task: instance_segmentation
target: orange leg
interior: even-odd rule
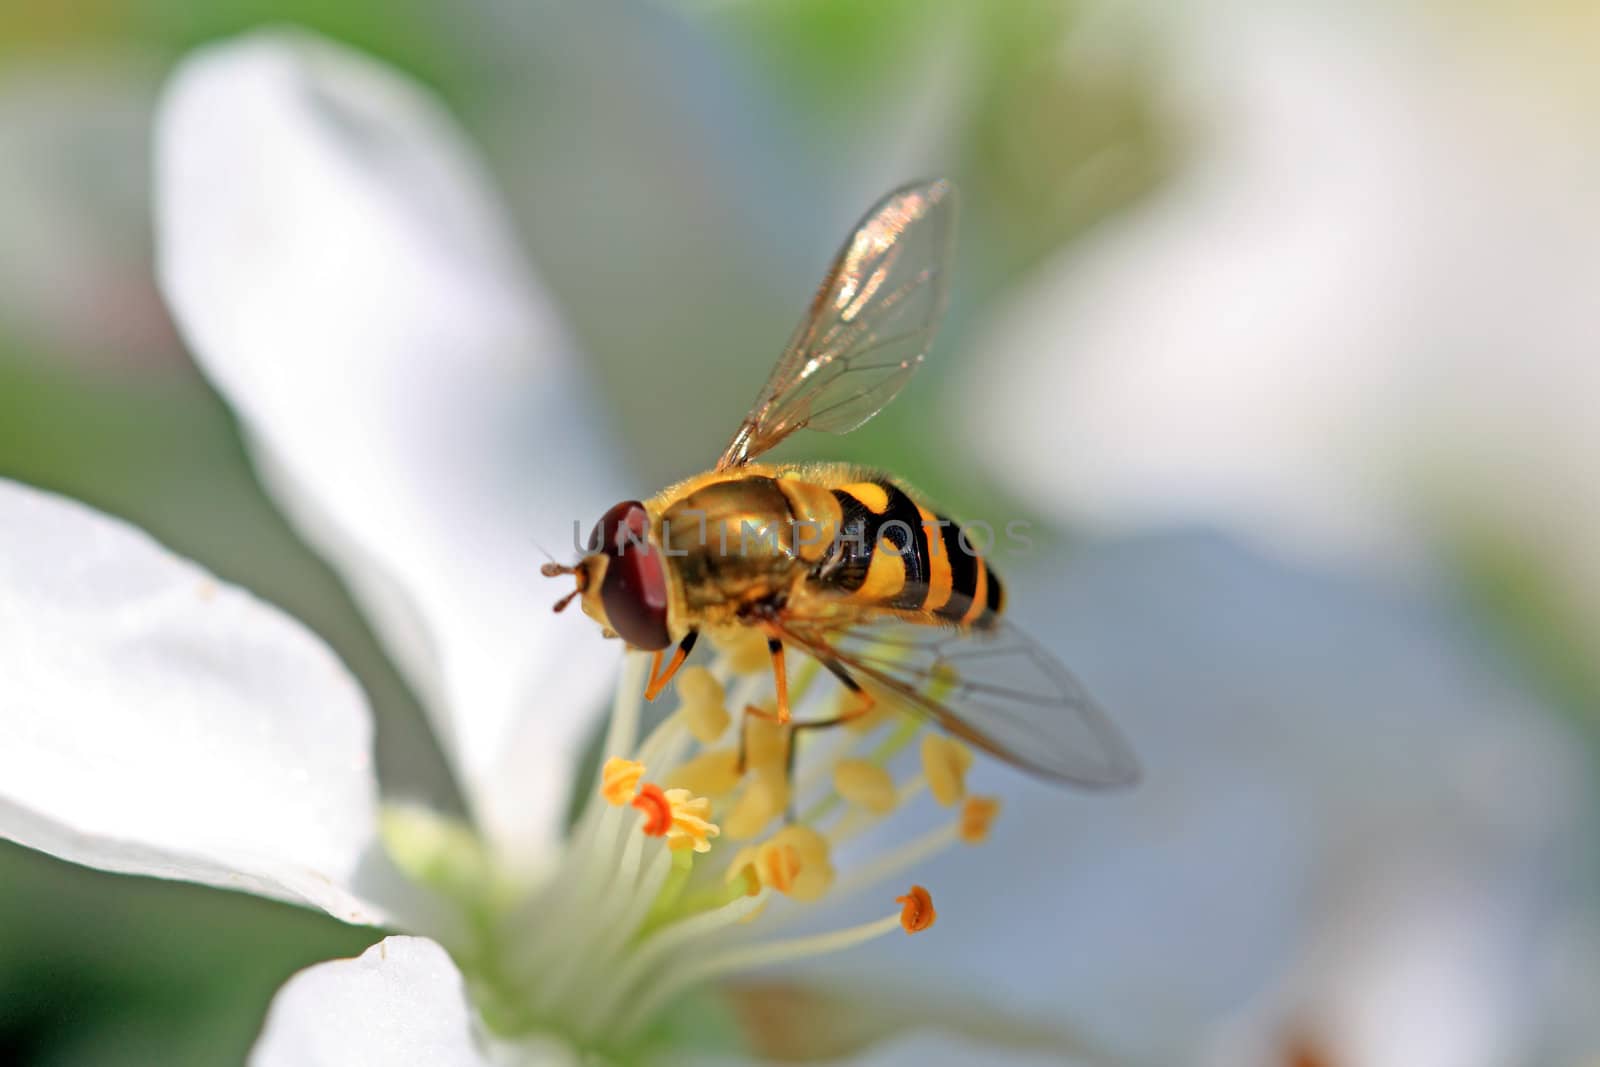
[[[691,630],[679,644],[671,660],[663,672],[661,666],[665,650],[659,650],[654,653],[650,674],[644,696],[647,701],[653,701],[677,673],[694,647],[698,635],[697,631]]]
[[[833,718],[797,723],[793,727],[796,731],[804,729],[818,729],[842,725],[866,715],[877,706],[876,698],[863,689],[851,687],[851,691],[857,699],[857,706],[841,712]]]
[[[784,650],[782,642],[777,637],[768,637],[768,647],[772,658],[775,687],[776,711],[776,721],[780,724],[787,724],[791,717]]]
[[[792,780],[797,746],[795,735],[803,730],[818,729],[842,725],[866,715],[877,706],[876,698],[865,690],[836,663],[824,660],[824,664],[857,699],[856,705],[831,718],[797,723],[791,723],[788,716],[787,697],[781,646],[775,639],[768,643],[778,645],[774,660],[779,696],[778,713],[768,712],[754,705],[747,705],[744,710],[741,726],[736,767],[739,774],[743,774],[746,767],[748,720],[753,717],[790,725],[786,757],[787,776]]]

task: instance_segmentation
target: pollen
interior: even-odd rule
[[[724,704],[725,696],[723,687],[706,667],[695,666],[682,670],[677,683],[677,691],[683,703],[681,713],[688,731],[702,744],[714,744],[723,734],[729,725],[730,717]]]
[[[938,917],[930,895],[927,889],[919,885],[913,885],[907,894],[896,898],[896,902],[902,905],[900,924],[907,934],[913,934],[921,932],[932,926]]]
[[[965,796],[965,776],[973,760],[972,752],[964,745],[937,734],[928,734],[923,737],[921,751],[923,771],[931,794],[938,803],[947,807],[952,806]]]
[[[726,816],[725,820],[728,836],[733,840],[749,840],[759,835],[771,821],[783,810],[788,798],[788,791],[781,778],[775,779],[765,775],[758,775],[750,781]]]
[[[710,634],[711,643],[726,657],[732,673],[742,675],[754,674],[770,669],[770,656],[764,635],[752,627],[738,627],[727,631],[715,631]]]
[[[705,797],[697,797],[683,789],[670,789],[665,792],[672,808],[672,825],[668,832],[669,847],[675,850],[691,848],[698,853],[708,852],[711,847],[709,839],[720,835],[720,828],[710,820],[711,801]]]
[[[670,774],[668,782],[670,786],[684,788],[693,793],[714,798],[724,796],[734,791],[740,781],[737,764],[737,752],[730,748],[704,752],[683,763]]]
[[[720,835],[720,828],[710,820],[711,801],[707,798],[695,796],[686,789],[676,788],[664,790],[654,783],[643,783],[632,803],[646,817],[640,828],[647,836],[666,837],[672,850],[690,849],[702,853],[711,850],[709,839]]]
[[[638,790],[637,796],[632,800],[632,806],[644,813],[646,818],[640,829],[648,836],[665,836],[672,827],[672,816],[671,803],[660,786],[653,783],[645,783]]]
[[[615,806],[627,804],[635,797],[645,770],[643,763],[619,757],[611,757],[602,765],[600,795],[609,803]]]
[[[762,708],[751,705],[747,710],[744,724],[747,767],[764,776],[781,780],[785,775],[789,731],[770,717],[776,713],[770,708]]]
[[[724,689],[709,669],[703,666],[685,667],[679,674],[676,683],[676,689],[681,699],[687,704],[721,704],[724,700]]]
[[[840,760],[834,767],[833,780],[835,789],[847,802],[873,815],[886,815],[896,807],[897,793],[892,776],[882,767],[863,759]]]
[[[724,706],[720,703],[695,703],[684,705],[680,713],[689,732],[702,744],[713,744],[726,732],[731,717]]]
[[[991,825],[999,813],[1001,805],[998,798],[989,796],[971,796],[966,799],[959,817],[957,832],[961,842],[968,844],[978,844],[987,839]]]
[[[820,833],[808,827],[794,825],[786,827],[756,849],[754,863],[756,871],[763,884],[797,901],[810,902],[820,899],[832,885],[835,873],[830,859],[828,843]]]

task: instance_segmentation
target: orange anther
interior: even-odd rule
[[[928,890],[918,885],[913,885],[907,894],[896,898],[896,902],[903,906],[900,919],[902,927],[908,934],[918,933],[932,926],[937,916]]]
[[[776,844],[762,849],[759,855],[763,883],[783,893],[787,893],[793,888],[795,881],[802,869],[802,861],[798,850],[793,844]]]
[[[641,828],[644,833],[650,836],[665,836],[672,827],[672,806],[661,787],[653,783],[645,783],[639,789],[638,794],[632,802],[633,806],[645,814],[646,818]]]
[[[987,796],[970,796],[965,801],[958,822],[957,832],[961,841],[967,844],[979,844],[987,838],[992,823],[999,813],[1001,805],[998,798]]]

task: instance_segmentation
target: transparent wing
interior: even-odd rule
[[[1078,680],[1050,654],[1019,629],[1003,621],[991,631],[966,631],[887,619],[841,628],[837,622],[786,619],[782,627],[785,637],[820,658],[834,658],[869,689],[930,717],[948,732],[1004,760],[1046,778],[1082,786],[1105,788],[1133,784],[1140,773],[1131,749]]]
[[[955,213],[954,187],[942,179],[903,187],[887,195],[868,212],[837,255],[797,329],[752,408],[717,464],[718,471],[745,464],[802,427],[839,433],[851,431],[872,417],[900,391],[928,351],[944,310]]]

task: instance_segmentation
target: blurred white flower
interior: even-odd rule
[[[1576,17],[1549,24],[1555,8],[1283,5],[1230,0],[1148,12],[1139,47],[1154,47],[1165,108],[1187,139],[1187,153],[1169,187],[1048,265],[977,340],[988,359],[962,395],[999,476],[1070,521],[1087,517],[1117,526],[1199,518],[1301,550],[1407,557],[1451,519],[1491,524],[1578,587],[1600,627],[1600,565],[1590,547],[1600,533],[1596,436],[1588,402],[1600,387],[1593,294],[1600,279],[1600,150],[1588,74],[1574,88],[1572,70],[1591,68],[1593,23]]]
[[[937,948],[952,970],[934,977],[984,994],[1025,1018],[1059,1018],[1112,1062],[1282,1067],[1298,1039],[1323,1050],[1332,1067],[1455,1066],[1534,1061],[1573,1020],[1568,998],[1595,960],[1560,971],[1575,929],[1593,921],[1593,901],[1582,896],[1594,847],[1585,821],[1596,797],[1580,745],[1512,681],[1448,607],[1397,594],[1372,581],[1299,572],[1210,536],[1168,533],[1097,546],[1017,572],[1012,586],[1036,591],[1018,610],[1080,671],[1126,730],[1146,769],[1138,791],[1078,811],[1044,787],[985,767],[974,786],[1001,792],[1010,815],[983,867],[941,857],[922,875],[951,899],[984,894],[986,921],[946,926]],[[864,987],[890,983],[917,946],[888,943],[856,967]],[[1594,1049],[1593,1025],[1558,1047]]]
[[[1600,634],[1596,444],[1587,401],[1600,383],[1591,354],[1600,233],[1593,112],[1572,81],[1593,25],[1536,23],[1552,11],[1277,6],[1242,0],[1147,12],[1168,112],[1189,136],[1188,155],[1168,189],[1058,257],[977,338],[986,360],[960,393],[992,475],[1049,514],[1123,530],[1198,520],[1301,553],[1416,564],[1431,540],[1489,532],[1516,550],[1525,574],[1549,567]],[[1250,862],[1216,892],[1245,897],[1236,913],[1197,895],[1195,876],[1174,877],[1169,914],[1216,939],[1211,948],[1175,951],[1174,960],[1227,959],[1237,984],[1178,968],[1168,972],[1188,1040],[1152,1028],[1123,1036],[1158,1062],[1280,1065],[1290,1053],[1333,1066],[1571,1062],[1597,1040],[1561,1003],[1593,985],[1594,955],[1563,962],[1575,930],[1593,929],[1595,900],[1583,896],[1581,815],[1594,804],[1576,742],[1498,676],[1508,673],[1457,624],[1332,585],[1316,593],[1287,571],[1277,575],[1284,603],[1206,576],[1240,576],[1237,560],[1199,556],[1176,568],[1153,560],[1120,573],[1146,614],[1103,633],[1152,635],[1131,700],[1086,667],[1112,707],[1134,716],[1158,694],[1170,717],[1161,731],[1133,732],[1149,768],[1143,802],[1194,777],[1181,809],[1197,830],[1208,809],[1256,781],[1259,797],[1207,839],[1266,842],[1276,822],[1290,848],[1240,851]],[[1104,974],[1060,997],[1094,1033],[1128,1020],[1091,991],[1129,989]],[[1126,901],[1086,909],[1082,937],[1127,935],[1109,916],[1128,913]],[[1271,956],[1257,957],[1270,927],[1282,927]],[[1285,780],[1258,781],[1269,757]],[[1205,721],[1197,738],[1171,719]]]

